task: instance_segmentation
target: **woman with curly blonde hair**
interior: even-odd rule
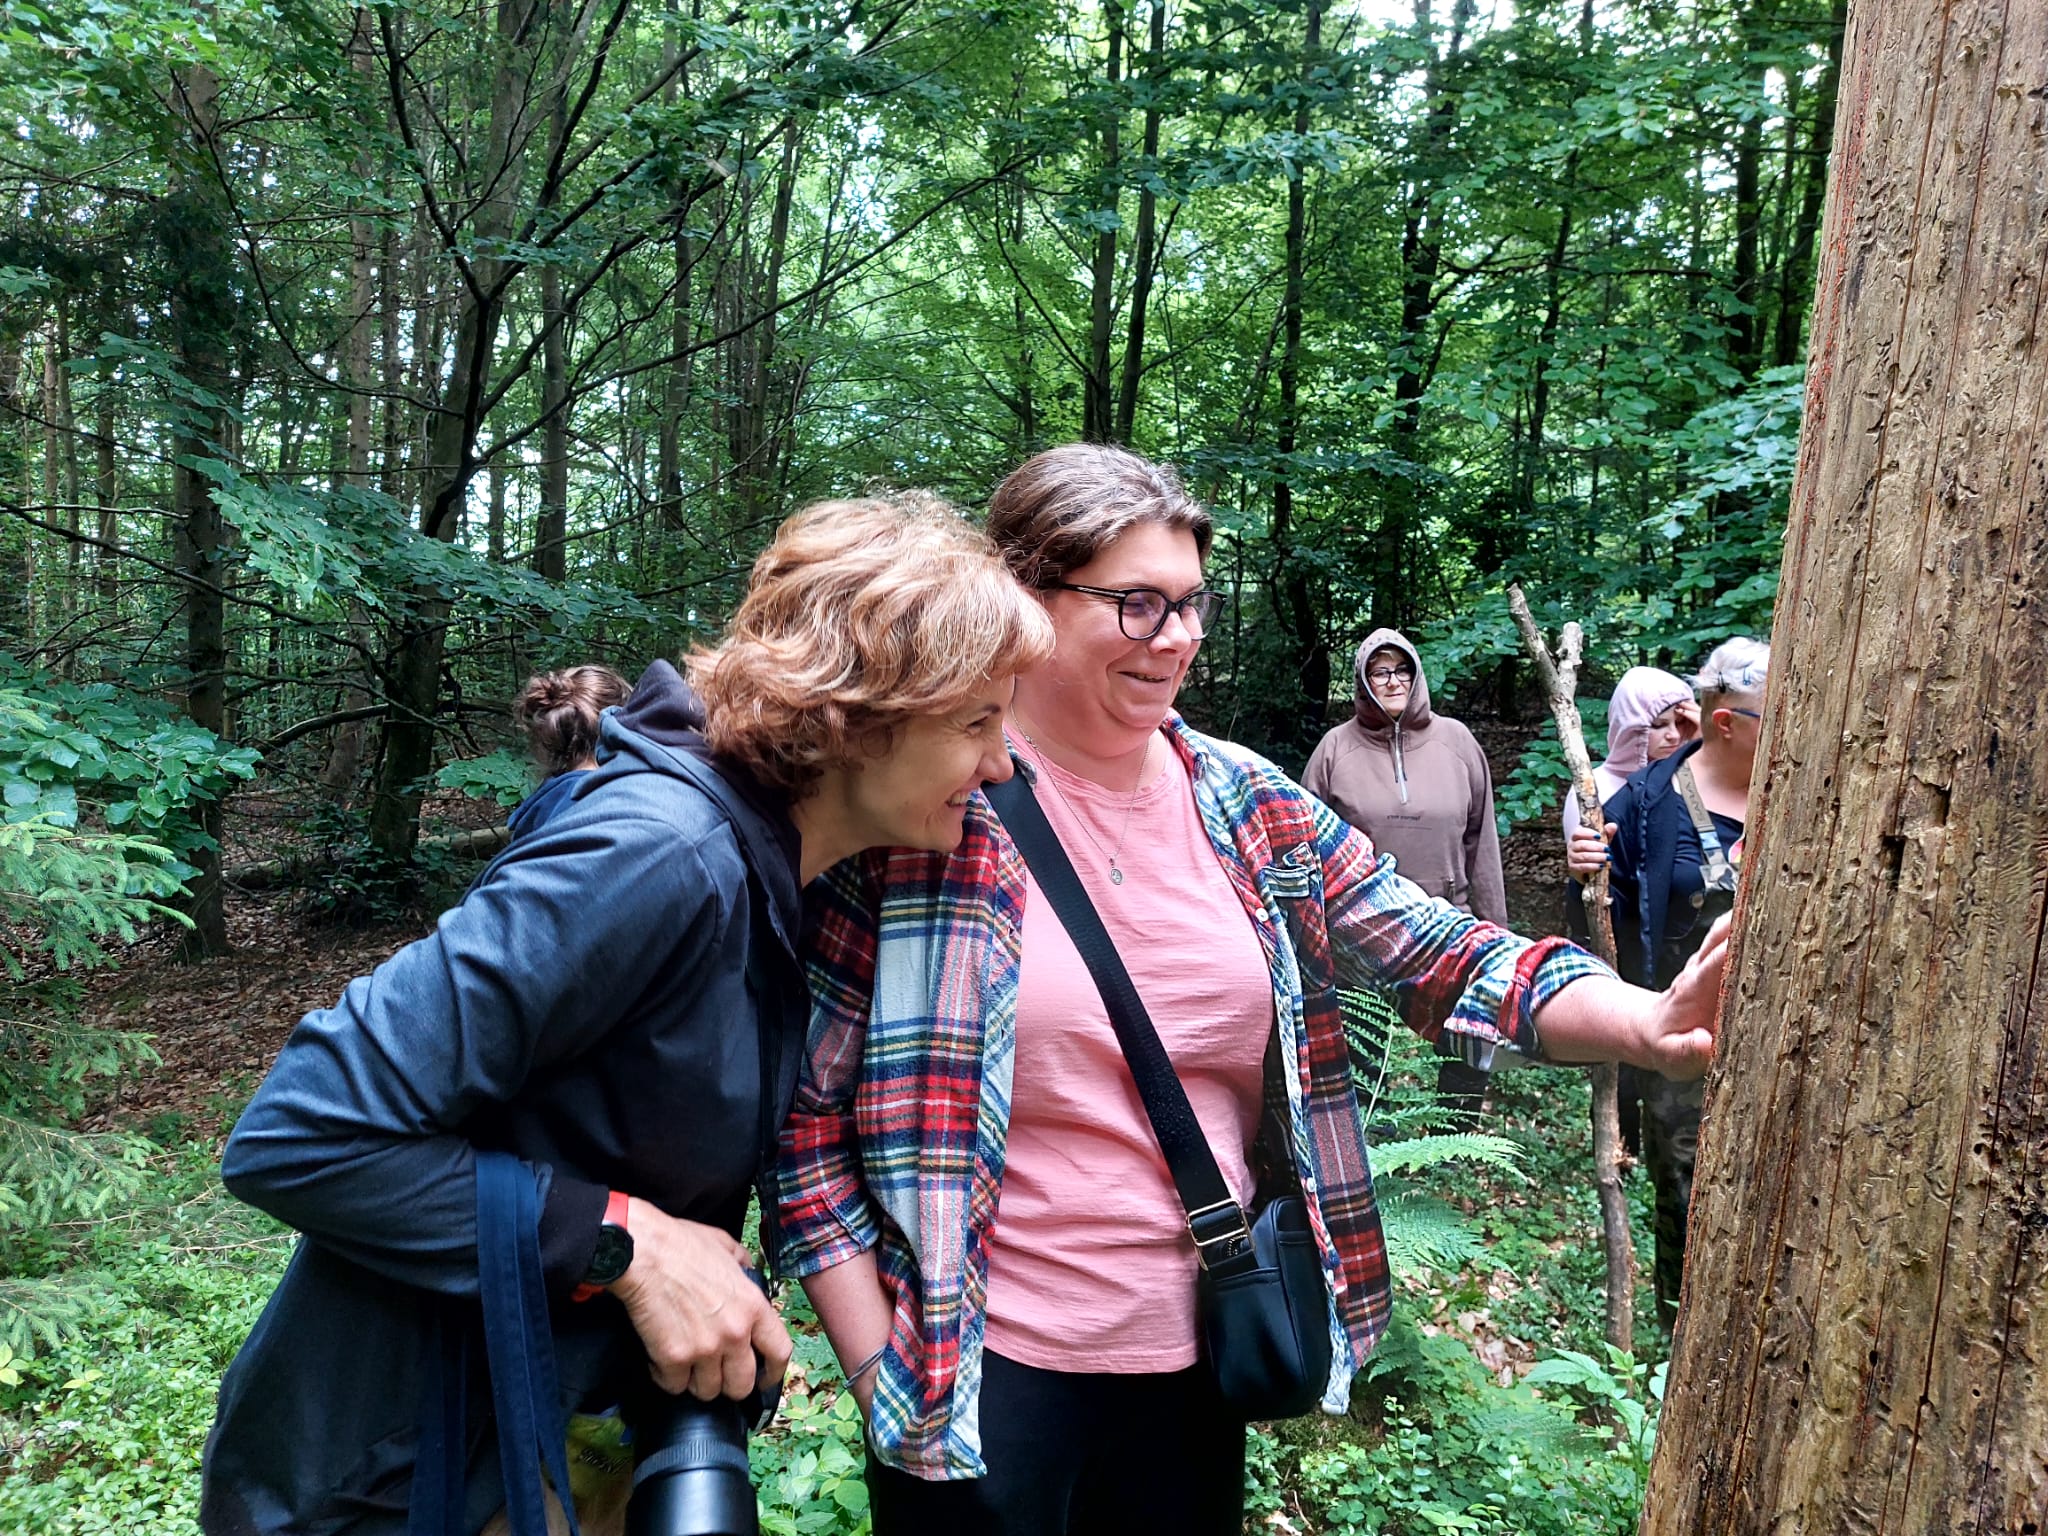
[[[911,495],[822,503],[789,519],[763,554],[723,639],[676,668],[660,661],[600,724],[596,766],[553,817],[502,853],[437,929],[300,1023],[226,1146],[222,1174],[232,1191],[306,1233],[285,1280],[224,1380],[204,1474],[202,1526],[213,1534],[348,1529],[397,1536],[422,1499],[444,1529],[478,1530],[512,1496],[513,1526],[542,1501],[539,1465],[561,1466],[579,1513],[600,1517],[623,1496],[611,1410],[660,1393],[741,1399],[780,1374],[792,1347],[782,1324],[749,1276],[740,1223],[792,1098],[808,1003],[794,948],[803,883],[870,845],[952,850],[974,790],[1011,772],[1002,729],[1015,675],[1051,654],[1051,625],[981,535],[933,498]],[[489,1255],[504,1224],[479,1198],[504,1187],[525,1219],[513,1310],[552,1347],[560,1391],[530,1386],[544,1376],[502,1370]],[[572,1459],[556,1437],[501,1462],[493,1408],[503,1424],[569,1425]],[[446,1434],[449,1383],[472,1430]],[[505,1399],[524,1384],[539,1411]],[[489,1353],[492,1394],[474,1370]]]

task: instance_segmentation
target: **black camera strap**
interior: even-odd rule
[[[1032,875],[1093,977],[1180,1199],[1203,1267],[1216,1274],[1255,1264],[1247,1216],[1230,1191],[1170,1059],[1096,909],[1034,793],[1029,778],[1031,767],[1012,757],[1017,769],[1007,782],[984,784],[983,791],[1023,856]]]

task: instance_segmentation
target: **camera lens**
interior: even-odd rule
[[[646,1449],[635,1470],[627,1518],[627,1536],[757,1536],[758,1524],[747,1453],[747,1426],[758,1409],[725,1397],[709,1402],[686,1396],[665,1396],[640,1414],[634,1437]]]

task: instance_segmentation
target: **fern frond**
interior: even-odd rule
[[[1607,1448],[1605,1440],[1587,1429],[1566,1411],[1527,1398],[1511,1399],[1479,1412],[1468,1422],[1483,1441],[1533,1457],[1577,1455],[1591,1457],[1601,1455]]]
[[[1371,1160],[1375,1176],[1418,1173],[1453,1162],[1472,1162],[1486,1168],[1519,1174],[1522,1149],[1515,1141],[1493,1134],[1460,1132],[1381,1142],[1372,1147]]]
[[[1399,1191],[1379,1201],[1390,1266],[1403,1278],[1418,1277],[1434,1271],[1454,1271],[1480,1257],[1485,1251],[1482,1238],[1470,1221],[1441,1198],[1419,1191]]]

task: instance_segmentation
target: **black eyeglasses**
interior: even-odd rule
[[[1760,721],[1762,717],[1758,711],[1732,706],[1718,706],[1732,714],[1740,715]]]
[[[1180,612],[1192,638],[1201,639],[1223,603],[1223,593],[1203,588],[1176,599],[1153,587],[1110,589],[1066,583],[1052,583],[1053,589],[1075,592],[1117,603],[1120,628],[1127,638],[1145,642],[1158,635],[1170,615]]]
[[[1412,683],[1415,675],[1412,669],[1404,667],[1400,668],[1388,668],[1384,667],[1369,671],[1366,676],[1370,682],[1383,686],[1389,686],[1398,681],[1405,683]]]

